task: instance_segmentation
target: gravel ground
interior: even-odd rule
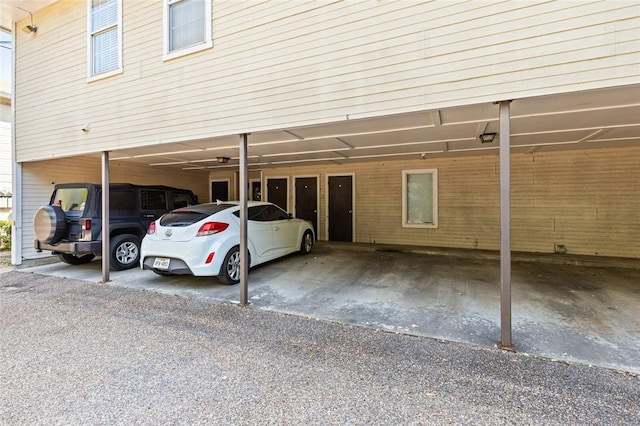
[[[239,424],[365,424],[369,425],[422,424],[593,424],[640,425],[640,379],[630,374],[591,367],[561,363],[476,346],[451,343],[242,307],[18,271],[0,273],[0,387],[0,425],[62,424]]]

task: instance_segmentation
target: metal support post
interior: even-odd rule
[[[110,280],[109,274],[110,266],[110,246],[109,223],[110,219],[109,214],[110,209],[109,194],[110,190],[109,183],[109,152],[105,150],[102,154],[102,234],[102,282],[105,283]]]
[[[247,240],[248,222],[248,181],[247,158],[247,134],[241,134],[239,138],[239,181],[240,187],[239,191],[240,205],[240,297],[240,305],[248,305],[248,279],[249,261]]]
[[[499,105],[500,127],[499,139],[500,185],[500,260],[501,282],[501,339],[498,343],[499,348],[513,351],[514,347],[512,342],[511,287],[511,247],[510,242],[511,238],[510,203],[510,101],[500,101]]]

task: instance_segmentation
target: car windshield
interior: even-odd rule
[[[79,188],[58,188],[53,195],[51,204],[59,206],[65,213],[75,212],[76,215],[80,215],[84,210],[88,194],[88,189],[83,187]]]
[[[235,206],[234,204],[225,204],[209,203],[173,210],[173,211],[162,216],[160,220],[160,225],[165,226],[187,226],[204,219],[211,215]]]

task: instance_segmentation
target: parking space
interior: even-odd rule
[[[483,252],[471,252],[455,255],[397,252],[370,245],[334,244],[320,242],[309,256],[293,255],[251,270],[249,277],[249,300],[252,307],[317,319],[368,326],[383,330],[494,347],[500,336],[500,273],[498,261],[491,256],[479,256]],[[639,373],[640,325],[637,309],[640,304],[640,271],[635,260],[630,267],[588,266],[578,260],[572,266],[542,258],[519,262],[516,256],[512,267],[513,339],[517,351],[543,357],[606,367]],[[238,303],[240,287],[223,285],[214,278],[183,276],[159,276],[151,272],[136,269],[111,273],[111,285],[130,287],[172,295],[201,298],[217,302]],[[100,262],[71,267],[58,263],[22,268],[23,272],[40,273],[95,282],[102,280]]]

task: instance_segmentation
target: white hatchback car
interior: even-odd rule
[[[240,233],[239,202],[218,202],[191,206],[174,210],[151,223],[141,245],[141,255],[140,264],[142,269],[148,269],[162,275],[174,275],[217,276],[219,280],[228,284],[238,283],[240,276],[240,253],[239,249]],[[306,254],[311,252],[315,239],[313,228],[310,222],[295,218],[270,202],[250,202],[248,204],[248,234],[249,266],[252,267],[297,251]]]

